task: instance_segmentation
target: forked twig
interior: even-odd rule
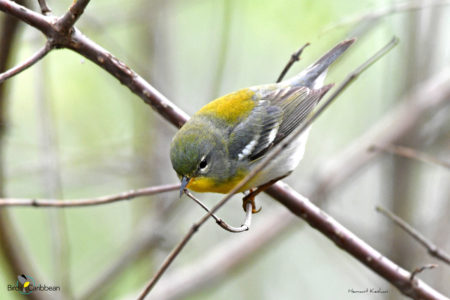
[[[224,229],[230,232],[237,233],[247,231],[250,229],[252,214],[252,206],[251,202],[248,202],[246,206],[246,217],[244,223],[244,224],[239,227],[234,227],[228,224],[220,218],[215,215],[216,214],[211,214],[211,217],[215,219],[216,223]],[[192,199],[198,204],[207,212],[209,213],[210,211],[206,205],[205,205],[191,193],[187,190],[185,188],[184,192],[188,197]]]
[[[434,243],[429,240],[422,234],[402,219],[390,211],[377,205],[376,210],[381,213],[392,221],[422,245],[427,249],[429,254],[434,257],[450,265],[450,255],[441,249],[437,247]]]
[[[151,291],[154,286],[194,234],[206,221],[213,214],[220,208],[251,179],[255,176],[276,156],[286,147],[299,135],[310,126],[313,121],[329,106],[336,97],[342,93],[344,89],[360,75],[364,71],[394,47],[398,42],[398,38],[393,38],[386,46],[381,49],[349,75],[344,82],[340,84],[336,90],[314,114],[303,123],[303,125],[297,128],[276,147],[270,151],[254,169],[238,184],[218,203],[212,208],[210,212],[203,217],[197,222],[193,224],[189,231],[179,243],[166,258],[158,270],[148,283],[137,299],[144,299],[147,294]]]

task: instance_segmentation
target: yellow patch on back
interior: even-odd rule
[[[217,99],[209,103],[199,110],[198,114],[212,114],[216,117],[220,118],[230,123],[236,123],[239,119],[247,117],[256,104],[252,99],[252,96],[256,93],[249,89],[243,89],[236,92],[228,94]]]
[[[192,190],[196,192],[203,192],[220,193],[225,194],[232,190],[246,175],[242,173],[240,173],[230,181],[223,183],[217,183],[211,178],[203,177],[199,177],[193,178],[188,182],[187,188]],[[239,190],[239,193],[248,189],[244,187],[243,189]]]

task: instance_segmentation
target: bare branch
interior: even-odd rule
[[[163,185],[139,189],[128,191],[120,194],[104,196],[96,198],[66,200],[44,199],[31,199],[9,198],[0,198],[0,206],[22,206],[45,207],[58,207],[62,208],[67,207],[72,207],[89,206],[106,204],[123,200],[127,200],[139,197],[152,195],[167,192],[174,191],[180,188],[180,184],[172,184],[170,185]]]
[[[278,83],[282,81],[286,74],[295,62],[300,60],[300,57],[303,51],[306,47],[310,45],[310,43],[307,43],[305,44],[295,52],[292,54],[290,59],[280,74],[276,81],[276,83]]]
[[[89,4],[90,0],[75,0],[72,4],[69,9],[63,16],[59,18],[55,25],[55,26],[59,32],[66,32],[71,28],[72,28],[79,18],[83,13],[87,5]]]
[[[43,58],[44,56],[52,50],[52,45],[48,42],[47,42],[44,47],[43,47],[34,54],[29,58],[18,65],[0,74],[0,84],[9,78],[10,78],[20,73],[33,65]]]
[[[246,206],[246,217],[244,223],[244,224],[239,227],[234,227],[228,224],[220,218],[215,215],[216,214],[211,214],[211,216],[216,222],[216,223],[224,229],[230,232],[237,233],[247,231],[249,230],[251,224],[252,210],[252,206],[251,202],[248,202]],[[206,205],[205,205],[191,193],[187,190],[183,191],[188,197],[192,199],[199,205],[207,212],[209,213],[210,211],[207,207]]]
[[[423,282],[419,281],[416,284],[410,281],[410,273],[394,263],[366,243],[347,229],[341,225],[335,220],[317,207],[307,199],[282,182],[278,182],[267,190],[268,194],[272,196],[278,201],[288,208],[291,212],[301,218],[311,226],[322,233],[337,245],[362,263],[397,287],[401,293],[414,299],[448,299]]]
[[[41,12],[43,15],[47,15],[51,13],[51,9],[49,7],[46,2],[46,0],[38,0],[39,5],[41,10]]]
[[[450,169],[450,162],[447,162],[425,153],[416,150],[408,147],[396,145],[371,145],[368,150],[371,151],[384,151],[401,156],[421,161],[427,163],[434,164],[445,168]]]
[[[422,234],[406,222],[396,215],[388,210],[377,205],[376,210],[381,213],[392,221],[427,249],[429,254],[434,257],[441,260],[450,265],[450,255],[443,250],[437,247],[434,243],[429,240]]]

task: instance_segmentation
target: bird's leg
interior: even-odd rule
[[[255,189],[250,189],[248,194],[243,198],[243,207],[244,211],[246,211],[246,207],[249,202],[252,204],[252,213],[257,213],[261,211],[262,207],[258,209],[256,209],[255,198],[258,194],[264,191],[278,181],[288,176],[291,172],[289,172],[289,173],[283,176],[274,179],[260,186]]]

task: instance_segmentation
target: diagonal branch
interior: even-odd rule
[[[18,65],[0,74],[0,84],[4,82],[6,80],[18,74],[27,69],[36,63],[40,60],[51,51],[53,47],[50,42],[47,42],[43,47],[30,57],[29,58]]]
[[[381,213],[392,221],[423,246],[427,249],[429,254],[434,257],[441,260],[450,265],[450,255],[438,247],[432,242],[429,240],[422,234],[402,219],[390,211],[377,205],[376,210]]]
[[[181,184],[173,184],[169,185],[163,185],[133,190],[114,195],[103,196],[96,198],[64,200],[48,199],[31,199],[9,198],[0,198],[0,206],[23,206],[46,207],[72,207],[89,206],[106,204],[124,200],[128,200],[139,197],[153,195],[161,193],[179,190]]]
[[[16,17],[26,23],[42,32],[47,36],[53,31],[51,23],[54,18],[44,16],[29,9],[12,1],[8,0],[0,0],[0,10],[11,15]]]
[[[337,245],[362,263],[397,287],[403,294],[414,299],[448,299],[421,281],[410,281],[411,274],[394,263],[366,243],[313,204],[284,183],[279,182],[268,189],[268,193],[285,206],[293,213],[304,220],[311,226],[325,235]]]

